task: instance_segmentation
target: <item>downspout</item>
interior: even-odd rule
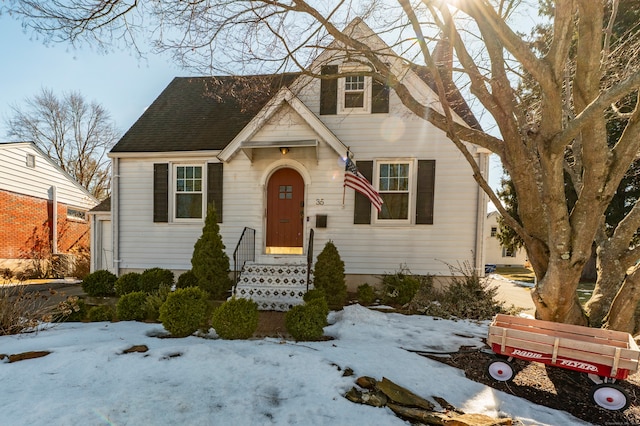
[[[482,188],[478,184],[477,189],[477,205],[476,230],[475,253],[475,266],[478,276],[483,277],[485,273],[484,270],[484,255],[485,223],[487,212],[487,197]],[[479,168],[482,172],[483,177],[487,180],[488,174],[488,151],[478,151],[478,164]]]
[[[51,226],[52,232],[52,239],[51,244],[52,250],[52,254],[58,254],[58,227],[57,223],[58,219],[57,206],[58,205],[57,198],[57,190],[56,186],[51,186],[52,210],[52,222]]]
[[[111,209],[112,231],[112,265],[113,271],[116,276],[119,276],[120,264],[121,260],[119,258],[119,158],[115,156],[112,160],[112,196]]]

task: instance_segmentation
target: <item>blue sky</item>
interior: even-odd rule
[[[153,101],[175,76],[188,76],[190,73],[177,67],[169,57],[151,56],[145,60],[137,58],[133,52],[124,51],[107,54],[96,53],[87,48],[75,51],[69,44],[54,44],[47,46],[33,34],[25,34],[20,22],[6,15],[0,15],[0,55],[2,59],[0,67],[0,141],[9,141],[7,135],[6,118],[11,115],[10,105],[24,105],[24,100],[38,94],[42,88],[50,89],[59,96],[71,91],[79,92],[86,100],[97,102],[107,109],[119,130],[123,133],[131,126],[149,104]]]

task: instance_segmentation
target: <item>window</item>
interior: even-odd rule
[[[354,112],[363,113],[389,113],[389,87],[382,82],[376,81],[370,77],[362,75],[351,75],[339,78],[339,74],[367,71],[369,67],[353,65],[322,65],[320,74],[331,77],[320,79],[320,115],[326,115],[345,114]]]
[[[175,167],[175,219],[201,219],[203,216],[203,185],[202,166],[180,165]]]
[[[504,248],[502,250],[502,257],[509,257],[514,258],[516,257],[516,253],[510,249]]]
[[[350,75],[339,79],[338,84],[338,112],[342,113],[361,112],[366,113],[370,112],[371,106],[371,78],[363,75]],[[341,73],[350,73],[357,72],[359,68],[351,67],[341,67]]]
[[[410,198],[410,163],[406,162],[392,163],[378,163],[378,190],[384,201],[382,209],[378,214],[378,220],[397,220],[408,221],[410,217],[409,212],[411,207]]]
[[[35,155],[31,154],[27,154],[26,157],[26,166],[30,168],[35,168]]]
[[[344,108],[364,108],[365,76],[349,76],[345,77],[344,100]]]
[[[496,237],[497,235],[497,227],[491,227],[491,232],[490,236],[492,237]]]
[[[84,221],[86,220],[84,211],[70,208],[67,208],[67,218],[71,219]]]

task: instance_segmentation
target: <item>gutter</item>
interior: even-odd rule
[[[477,185],[477,204],[476,208],[477,212],[476,221],[475,261],[474,262],[476,270],[479,277],[483,277],[485,275],[484,268],[484,257],[485,223],[487,212],[487,197],[480,185]],[[478,151],[478,165],[484,178],[486,179],[488,174],[488,152]]]
[[[112,231],[112,258],[113,266],[112,264],[113,271],[116,276],[119,276],[120,265],[119,246],[119,170],[119,158],[113,156],[112,161],[112,194],[111,209]]]

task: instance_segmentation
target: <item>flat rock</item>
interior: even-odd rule
[[[38,358],[46,356],[52,352],[46,351],[30,351],[25,353],[15,354],[9,355],[9,363],[11,363],[25,360]]]

